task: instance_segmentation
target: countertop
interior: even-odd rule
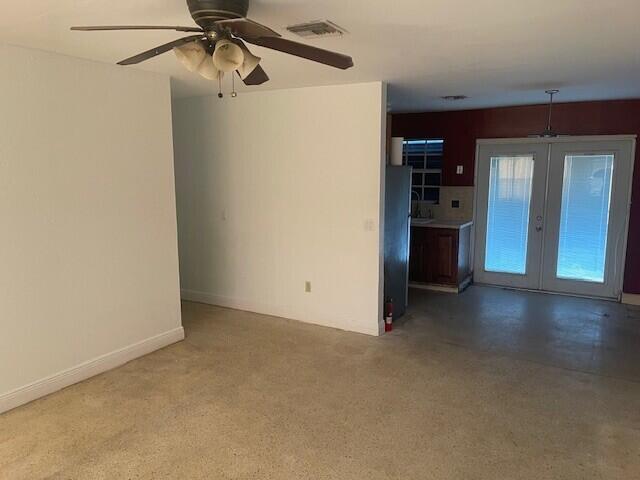
[[[462,229],[470,226],[474,223],[472,221],[443,220],[420,218],[411,218],[411,225],[417,227],[441,228],[444,229]]]

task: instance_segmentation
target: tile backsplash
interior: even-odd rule
[[[440,187],[440,203],[435,205],[424,202],[412,201],[412,213],[416,215],[416,208],[419,207],[421,217],[429,217],[429,211],[433,213],[433,218],[440,220],[458,220],[465,221],[472,220],[473,216],[474,187],[470,186],[461,187],[447,186]],[[453,202],[458,202],[458,209],[452,206]]]

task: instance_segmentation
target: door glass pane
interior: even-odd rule
[[[526,274],[528,232],[534,163],[534,156],[504,156],[491,158],[490,169],[485,265],[485,271],[519,274]]]
[[[564,165],[564,178],[563,183],[557,271],[558,278],[604,283],[605,265],[614,155],[566,155]]]

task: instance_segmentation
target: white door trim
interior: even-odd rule
[[[477,146],[485,144],[507,144],[530,143],[544,143],[548,144],[559,143],[590,142],[607,141],[630,140],[636,140],[638,135],[632,134],[625,134],[623,135],[603,135],[581,136],[564,136],[544,138],[545,137],[529,137],[507,138],[495,138],[477,139],[476,142]]]
[[[622,249],[623,261],[621,267],[621,272],[619,282],[619,291],[621,292],[618,300],[621,301],[624,294],[624,280],[626,268],[626,263],[628,243],[631,206],[632,204],[633,182],[635,171],[636,156],[637,136],[635,135],[628,136],[632,143],[631,148],[631,168],[628,183],[628,192],[626,217],[624,227],[623,242]]]

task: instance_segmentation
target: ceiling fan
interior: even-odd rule
[[[119,66],[137,64],[172,50],[189,71],[196,72],[208,79],[221,81],[223,74],[236,71],[246,85],[261,85],[270,79],[260,65],[261,59],[251,54],[245,42],[296,56],[341,69],[348,69],[354,65],[351,57],[286,39],[270,28],[247,18],[249,7],[249,0],[187,0],[187,5],[193,19],[198,26],[189,27],[175,26],[97,26],[71,27],[75,31],[146,30],[172,30],[180,32],[195,33],[149,50],[119,62]]]

